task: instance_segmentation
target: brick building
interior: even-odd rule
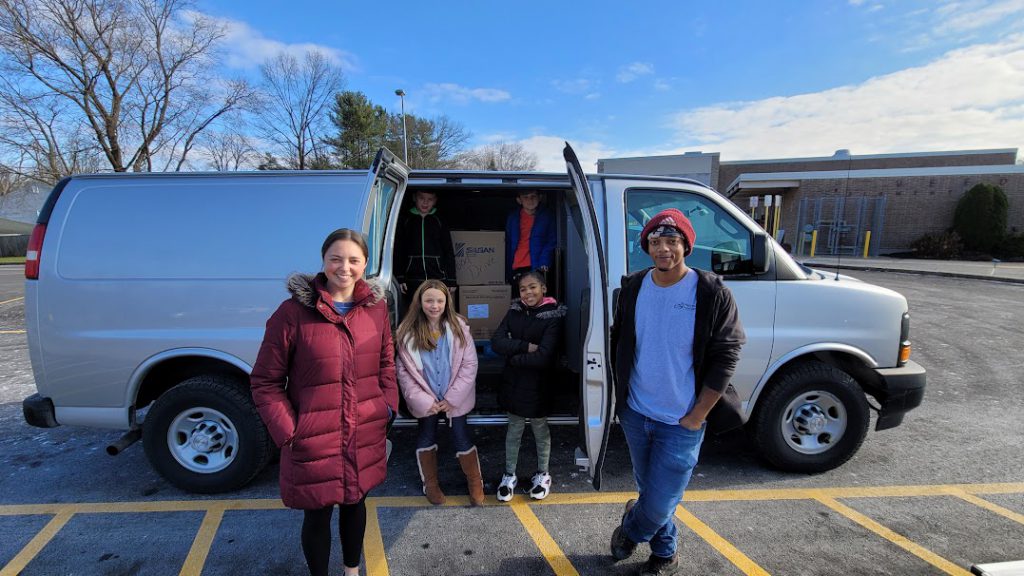
[[[956,205],[962,194],[979,182],[999,185],[1009,197],[1009,231],[1016,233],[1024,232],[1024,166],[1016,164],[1017,149],[998,149],[873,155],[852,155],[842,149],[830,157],[800,158],[718,162],[718,154],[705,165],[717,164],[717,174],[708,174],[701,181],[718,183],[717,189],[750,214],[752,197],[758,197],[755,218],[764,223],[764,195],[782,201],[777,235],[798,254],[808,252],[810,231],[817,230],[817,254],[861,254],[869,230],[871,234],[870,252],[875,255],[907,250],[911,242],[927,233],[942,232],[951,226]],[[650,168],[651,162],[640,164],[637,159],[599,160],[599,172],[652,173],[631,169],[631,164]],[[657,158],[688,158],[691,164],[696,160],[692,154]],[[663,170],[658,175],[671,174]],[[601,169],[614,166],[614,170]]]

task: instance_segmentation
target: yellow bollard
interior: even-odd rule
[[[863,252],[863,258],[867,259],[869,256],[869,248],[871,236],[871,230],[866,231],[865,238],[865,242]]]
[[[812,233],[810,251],[810,255],[809,257],[813,258],[815,254],[816,244],[818,231],[813,229]]]

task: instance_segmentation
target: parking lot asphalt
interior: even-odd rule
[[[742,433],[707,438],[691,487],[677,516],[681,529],[683,574],[966,574],[971,564],[1024,559],[1024,437],[1019,346],[1024,324],[1024,286],[965,279],[870,272],[849,272],[856,277],[900,291],[911,301],[914,359],[930,370],[926,401],[896,429],[870,434],[860,452],[841,468],[819,475],[787,474],[765,466]],[[23,329],[23,302],[0,304],[0,363],[0,574],[303,574],[305,569],[297,537],[302,514],[281,508],[273,465],[242,491],[222,496],[191,496],[172,487],[150,470],[139,445],[112,459],[102,449],[120,434],[114,431],[62,428],[30,429],[21,419],[20,400],[34,391]],[[441,469],[442,485],[451,497],[447,507],[430,507],[421,496],[413,454],[414,429],[393,430],[395,446],[387,482],[372,493],[364,572],[368,574],[630,574],[647,556],[644,548],[631,560],[612,565],[607,550],[609,535],[634,488],[622,434],[613,428],[602,492],[595,492],[572,462],[576,431],[564,426],[553,429],[553,494],[543,503],[516,500],[510,507],[490,499],[483,509],[467,508],[461,475],[454,465]],[[501,472],[503,428],[475,428],[488,494],[494,490]],[[529,478],[532,445],[525,442],[519,475]]]

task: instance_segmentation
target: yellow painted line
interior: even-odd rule
[[[517,496],[511,503],[510,506],[536,544],[538,548],[557,576],[579,576],[579,574],[537,517],[527,504]]]
[[[372,498],[368,498],[366,505],[367,518],[366,531],[364,539],[364,551],[367,576],[390,576],[378,516],[378,507]]]
[[[74,514],[69,512],[61,512],[51,519],[43,529],[30,541],[22,549],[0,572],[0,576],[18,576],[31,561],[67,523]]]
[[[22,300],[25,298],[23,297],[19,297],[15,298],[0,302],[0,305],[11,303]]]
[[[190,551],[178,576],[200,576],[208,555],[214,538],[224,515],[224,507],[215,507],[208,510],[197,533]]]
[[[762,501],[782,500],[814,500],[821,496],[841,499],[875,497],[903,497],[996,494],[1013,494],[1024,493],[1024,482],[1018,483],[861,487],[802,489],[702,490],[693,490],[686,493],[684,502]],[[229,500],[70,503],[10,505],[0,505],[0,516],[69,513],[129,513],[152,512],[204,511],[219,507],[228,510],[263,510],[286,509],[279,499],[235,499]],[[620,504],[637,497],[637,492],[552,493],[546,500],[530,502],[530,506],[551,505]],[[371,497],[366,500],[379,508],[432,507],[423,496],[411,496]],[[468,497],[463,495],[448,496],[445,506],[469,506]],[[507,506],[493,498],[486,498],[484,506]]]
[[[26,330],[0,330],[0,334],[22,334],[26,333]]]
[[[56,514],[62,512],[69,512],[78,514],[95,513],[135,513],[205,511],[215,508],[222,508],[226,510],[267,510],[286,509],[280,499],[239,499],[233,500],[160,501],[144,502],[127,502],[13,505],[0,506],[0,516],[43,514]]]
[[[988,501],[963,492],[951,492],[951,494],[964,500],[970,503],[990,511],[1021,524],[1024,524],[1024,514],[1020,514]]]
[[[970,572],[915,543],[903,536],[832,498],[823,495],[815,498],[819,502],[856,523],[918,557],[947,574],[955,576],[970,576]]]
[[[738,549],[682,506],[677,506],[675,516],[691,530],[696,533],[713,547],[741,571],[748,576],[769,576],[768,572],[751,560]]]

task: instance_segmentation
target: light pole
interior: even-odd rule
[[[405,93],[403,89],[396,89],[395,94],[399,96],[401,100],[401,110],[403,126],[403,153],[404,162],[408,165],[408,144],[406,120],[404,109],[404,99]]]

